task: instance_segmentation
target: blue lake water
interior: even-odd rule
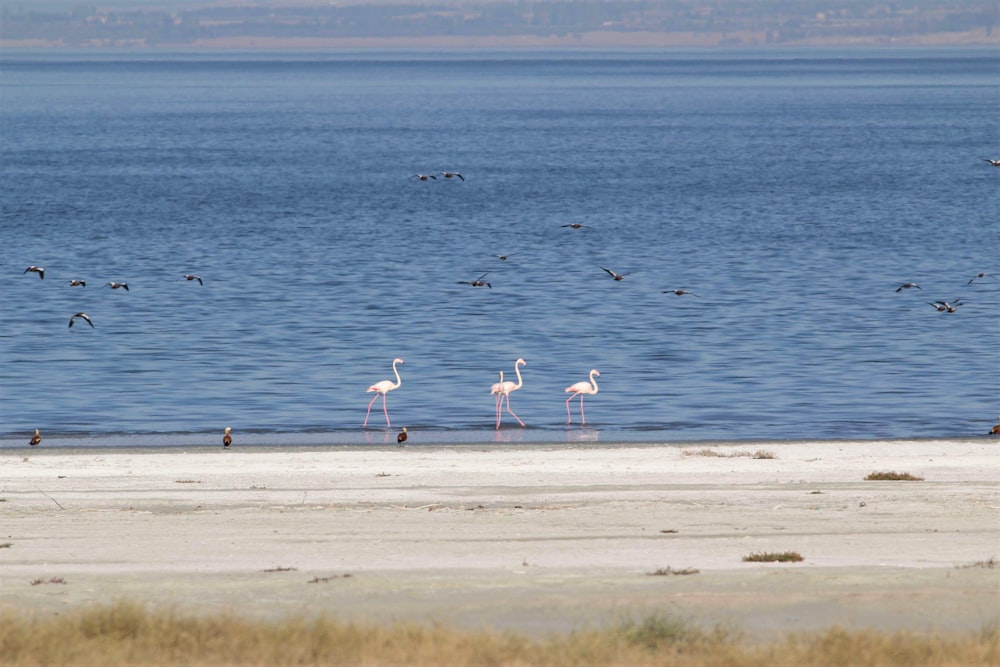
[[[984,160],[1000,158],[1000,56],[993,50],[853,51],[513,52],[373,52],[178,54],[7,52],[0,54],[0,444],[22,448],[36,426],[50,444],[218,443],[227,424],[242,444],[381,443],[407,425],[413,442],[468,441],[858,439],[985,435],[1000,411],[1000,170]],[[511,405],[528,426],[521,430],[508,414],[497,436],[490,385],[520,357],[528,362]],[[587,428],[566,424],[565,388],[597,368],[600,393],[586,399]],[[392,358],[403,357],[401,388],[389,394],[390,432],[377,400],[367,430],[361,429],[373,382],[392,378]],[[937,312],[928,302],[958,300],[956,313]],[[67,322],[78,311],[87,311],[95,326]],[[491,288],[460,285],[485,273]],[[108,281],[127,281],[129,292],[104,287]],[[45,279],[24,271],[30,264],[45,267]],[[628,275],[616,282],[601,267]]]

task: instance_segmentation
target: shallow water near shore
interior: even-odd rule
[[[1000,391],[1000,268],[995,265],[1000,233],[1000,171],[984,161],[1000,156],[998,57],[990,50],[804,52],[396,53],[228,54],[1,54],[0,285],[0,446],[23,446],[34,428],[42,428],[43,446],[215,444],[230,425],[240,444],[382,444],[407,425],[415,443],[913,438],[983,435],[995,421]],[[494,430],[490,385],[520,357],[528,361],[511,406],[530,428]],[[366,387],[389,377],[394,357],[404,358],[401,387],[388,395],[389,430],[377,400],[365,432]],[[564,389],[594,369],[600,369],[600,393],[586,401],[586,429],[575,406],[567,429]],[[963,302],[954,314],[937,312],[928,301]],[[95,326],[66,324],[80,310],[89,313]],[[491,287],[463,285],[484,273]],[[444,179],[443,170],[459,170],[466,180]],[[439,175],[427,183],[411,178],[417,172]],[[614,282],[601,266],[629,275]],[[129,293],[103,285],[125,280]],[[45,279],[23,270],[43,265]]]

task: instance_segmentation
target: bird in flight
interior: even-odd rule
[[[629,275],[630,272],[623,274],[619,274],[615,272],[610,269],[603,267],[599,267],[603,270],[609,274],[615,281],[619,281],[623,280],[625,276]]]
[[[95,328],[89,316],[84,312],[78,312],[73,315],[70,320],[68,326],[70,328],[72,328],[76,319],[81,319],[85,321],[93,328]]]
[[[978,279],[987,277],[992,278],[996,281],[996,276],[986,273],[979,273],[975,276],[969,280],[967,284],[971,284]]]
[[[105,286],[109,286],[113,289],[123,288],[127,291],[129,291],[129,287],[128,287],[127,283],[121,282],[123,283],[113,282],[108,282]]]
[[[680,289],[676,289],[672,290],[664,290],[663,293],[670,293],[678,296],[689,295],[700,298],[698,295],[686,290]]]
[[[922,289],[917,283],[912,282],[908,282],[901,285],[895,290],[897,293],[905,289],[915,288]]]
[[[415,178],[421,181],[436,180],[436,176],[432,175],[423,174],[417,173],[409,178]]]
[[[561,227],[566,227],[576,229],[585,228],[590,226],[580,223],[571,223],[567,224],[561,225]]]
[[[495,255],[499,260],[503,262],[507,261],[507,259],[517,254],[518,253],[507,253],[509,254],[499,255]]]
[[[200,285],[203,285],[203,281],[201,277],[197,275],[190,274],[186,274],[183,276],[187,281],[191,281],[196,280],[198,281]]]
[[[75,279],[71,279],[69,282],[70,287],[71,286],[79,286],[84,287],[86,286],[86,282],[82,280]]]
[[[964,305],[961,299],[956,299],[951,303],[942,301],[928,302],[928,304],[933,306],[938,312],[943,312],[954,313],[960,305]]]
[[[44,279],[44,274],[45,270],[44,267],[40,267],[32,265],[32,266],[27,267],[23,273],[33,272],[38,274],[40,279]]]
[[[479,275],[475,280],[469,281],[457,281],[457,284],[466,284],[475,287],[484,287],[492,288],[491,283],[483,280],[483,279],[489,272]]]
[[[1000,159],[996,160],[990,159],[983,159],[988,162],[993,166],[996,167],[1000,167]]]
[[[465,180],[461,173],[445,171],[440,173],[445,179],[450,179],[454,177],[459,179],[463,181]]]

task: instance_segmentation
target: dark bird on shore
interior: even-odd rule
[[[196,280],[198,281],[200,285],[203,285],[203,281],[201,277],[197,275],[190,274],[186,274],[183,276],[187,281],[191,281]]]
[[[561,227],[566,227],[576,229],[585,228],[590,226],[580,223],[571,223],[567,224],[561,225]]]
[[[991,278],[995,280],[998,278],[992,274],[984,273],[980,272],[966,283],[971,284],[978,279],[985,278]]]
[[[491,283],[483,280],[483,279],[489,272],[479,275],[475,280],[469,281],[457,281],[457,284],[466,284],[475,287],[482,287],[484,286],[490,288],[492,287]]]
[[[450,179],[454,177],[459,179],[463,181],[465,180],[461,173],[445,171],[440,173],[445,179]]]
[[[227,427],[224,429],[223,444],[224,448],[229,448],[232,443],[232,438],[230,434],[231,430],[231,427]]]
[[[912,282],[908,282],[903,284],[896,288],[897,293],[905,289],[915,288],[922,289],[917,283]]]
[[[105,286],[109,286],[113,289],[123,288],[127,291],[129,291],[129,287],[128,287],[127,283],[121,282],[123,283],[113,282],[108,282]]]
[[[983,159],[988,162],[993,166],[996,167],[1000,167],[1000,160],[987,159]]]
[[[29,445],[32,446],[37,446],[41,442],[41,438],[39,430],[37,427],[34,431],[34,435],[30,438]]]
[[[599,267],[603,270],[609,274],[615,281],[619,281],[623,280],[625,276],[629,275],[629,273],[619,274],[615,272],[610,269],[603,267]]]
[[[27,267],[23,273],[33,272],[38,274],[40,279],[44,279],[44,274],[45,270],[44,267],[40,267],[32,265],[32,266]]]
[[[436,180],[436,176],[432,175],[423,174],[417,173],[409,178],[415,178],[421,181]]]
[[[408,437],[406,427],[402,427],[402,429],[397,436],[397,444],[401,444],[406,442]]]
[[[86,286],[86,282],[82,280],[75,279],[71,279],[69,282],[70,287],[71,286],[77,286],[84,287]]]
[[[89,316],[84,312],[78,312],[73,315],[70,320],[68,326],[70,328],[72,328],[74,324],[74,321],[78,318],[82,319],[88,323],[92,328],[95,328]]]
[[[933,306],[938,312],[954,313],[959,306],[964,305],[961,299],[956,299],[951,303],[942,301],[928,302],[928,304]]]
[[[991,429],[989,434],[992,435],[1000,435],[1000,417],[998,417],[998,423],[994,425]],[[36,432],[37,434],[37,429]]]
[[[686,290],[680,289],[675,289],[673,290],[664,290],[663,293],[668,293],[673,294],[678,296],[689,295],[700,298],[698,295]]]

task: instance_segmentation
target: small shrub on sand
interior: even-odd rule
[[[728,452],[722,452],[709,448],[703,448],[698,450],[683,450],[682,454],[685,456],[696,456],[722,458],[742,458],[765,459],[777,459],[776,455],[772,452],[767,450],[757,450],[752,452],[745,450],[736,450]]]
[[[646,573],[647,575],[652,576],[683,575],[699,574],[699,570],[691,567],[680,569],[674,569],[668,565],[666,568],[660,568]]]
[[[865,479],[866,480],[906,481],[924,481],[924,477],[914,476],[906,472],[900,473],[891,471],[881,472],[876,471],[869,474]]]
[[[994,557],[990,557],[990,558],[982,561],[978,561],[963,565],[955,566],[960,569],[977,568],[995,569],[1000,566],[1000,562]]]
[[[742,558],[743,562],[798,562],[805,559],[799,553],[790,551],[784,552],[766,552],[752,553]]]

